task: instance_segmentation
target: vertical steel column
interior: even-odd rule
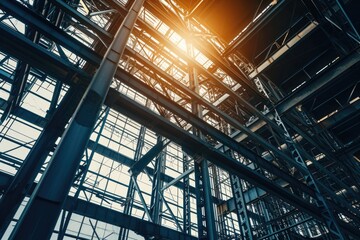
[[[25,159],[19,170],[17,172],[13,180],[6,190],[0,201],[0,207],[1,211],[0,218],[0,238],[2,237],[16,212],[22,201],[26,195],[29,189],[32,185],[40,169],[49,153],[53,148],[58,137],[60,137],[63,132],[65,127],[76,108],[76,106],[80,101],[85,89],[75,88],[70,88],[64,97],[58,108],[48,123],[44,128],[41,134],[33,147]]]
[[[204,225],[205,217],[203,214],[205,214],[205,210],[204,209],[205,205],[204,194],[203,190],[204,188],[202,179],[201,168],[200,164],[194,160],[195,161],[194,165],[195,185],[196,205],[197,218],[197,222],[198,228],[197,226],[198,234],[198,239],[202,239],[206,238],[207,233],[205,223]],[[200,156],[199,159],[201,158]]]
[[[191,207],[190,196],[191,198],[190,189],[190,180],[189,175],[188,175],[184,177],[183,182],[184,180],[183,199],[183,227],[184,233],[191,235]],[[190,168],[190,161],[188,156],[184,151],[183,154],[183,172],[187,172]]]
[[[161,223],[161,218],[160,214],[162,210],[162,205],[161,190],[163,186],[163,182],[161,178],[161,176],[164,172],[165,165],[164,152],[162,152],[156,157],[152,185],[151,201],[150,206],[150,214],[152,218],[154,223],[159,224]],[[158,136],[157,141],[157,143],[162,142],[163,140],[162,136]],[[162,150],[166,152],[166,149]]]
[[[124,208],[123,213],[130,215],[131,213],[135,191],[135,187],[133,181],[130,179],[126,197],[124,204]],[[141,126],[140,129],[134,157],[134,161],[138,161],[140,159],[142,151],[144,144],[144,139],[146,131],[146,128],[143,126]],[[127,240],[128,238],[129,230],[124,228],[120,228],[119,236],[118,239],[121,240]]]
[[[264,215],[265,223],[263,224],[267,224],[266,223],[271,221],[271,220],[268,209],[263,199],[262,198],[259,202],[259,208],[260,206],[264,213]],[[274,235],[274,230],[272,224],[268,224],[267,229],[269,233],[268,235]],[[274,240],[279,238],[276,235],[271,237],[268,239]],[[270,203],[266,204],[269,205],[273,205]],[[270,208],[269,210],[271,210]]]
[[[63,84],[62,82],[58,81],[55,86],[52,98],[51,100],[49,109],[47,110],[45,118],[47,119],[51,118],[51,117],[56,109],[56,106],[58,102],[62,88]]]
[[[211,190],[211,186],[210,182],[209,171],[208,163],[206,159],[203,159],[201,163],[201,170],[204,190],[205,210],[206,221],[207,233],[207,239],[212,240],[218,239],[215,224],[215,219],[213,206]]]
[[[78,198],[82,189],[82,186],[85,180],[87,173],[88,170],[92,160],[95,154],[96,148],[98,145],[108,117],[110,110],[109,106],[105,108],[103,118],[101,119],[101,115],[100,113],[99,120],[99,125],[101,122],[100,128],[97,134],[94,144],[94,146],[90,154],[87,158],[84,166],[82,171],[76,174],[80,176],[74,178],[74,182],[75,184],[76,180],[80,178],[77,190],[72,198],[76,199]],[[62,218],[59,229],[58,238],[56,239],[60,240],[64,238],[66,231],[66,230],[71,219],[72,214],[75,207],[76,206],[71,206],[66,216],[65,215],[66,211],[64,209],[63,212]],[[97,127],[96,125],[93,129],[94,133]]]
[[[98,115],[118,65],[121,56],[126,45],[127,40],[135,23],[138,14],[143,4],[144,0],[136,0],[130,10],[122,25],[117,32],[111,45],[106,53],[102,62],[75,113],[73,119],[69,125],[52,157],[46,170],[32,195],[30,200],[19,220],[11,236],[11,239],[49,239],[52,233],[59,215],[63,203],[67,195],[80,162],[83,153],[90,136]]]
[[[124,209],[123,213],[129,215],[131,214],[132,207],[133,205],[133,201],[135,193],[135,187],[133,181],[130,179],[127,193],[124,205]],[[119,235],[118,240],[126,240],[128,239],[129,231],[128,229],[121,227],[119,233]]]
[[[220,239],[224,239],[229,238],[229,235],[232,235],[228,233],[229,228],[226,214],[222,210],[222,209],[217,208],[217,215],[218,225],[219,231],[218,236]],[[215,198],[220,200],[221,201],[220,199],[222,199],[221,195],[220,182],[218,178],[217,166],[216,165],[212,165],[211,168],[213,179],[212,178],[214,187]]]
[[[237,215],[242,235],[242,239],[247,240],[252,240],[253,238],[252,232],[251,229],[250,220],[247,211],[245,199],[243,193],[243,191],[240,180],[236,175],[230,174],[230,181],[234,198],[236,210]]]
[[[193,156],[197,159],[194,164],[195,173],[195,177],[197,204],[198,238],[205,238],[210,240],[217,239],[217,234],[215,224],[215,219],[212,199],[211,188],[208,165],[207,160],[202,158],[202,156]],[[190,88],[194,90],[195,92],[199,92],[199,88],[196,70],[189,62],[189,76]],[[192,109],[193,113],[202,118],[202,111],[201,106],[194,102],[192,104]],[[188,53],[192,58],[193,54],[193,47],[191,43],[187,42],[187,49]],[[201,138],[202,138],[201,132],[194,128],[193,129],[193,133]],[[204,229],[203,220],[203,214],[205,214],[206,224],[206,230]],[[188,21],[188,23],[189,30],[192,27]]]

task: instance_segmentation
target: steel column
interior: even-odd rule
[[[183,227],[184,233],[189,234],[191,234],[191,206],[190,197],[191,199],[190,190],[190,178],[188,174],[187,173],[184,177],[183,202]],[[190,161],[188,156],[183,150],[183,172],[186,173],[189,171],[190,167]],[[170,182],[169,184],[164,187],[170,186]]]
[[[205,238],[210,240],[217,239],[217,234],[215,226],[215,220],[211,189],[210,179],[208,165],[207,160],[201,156],[195,155],[194,160],[196,194],[197,208],[198,236],[201,239]],[[199,93],[199,87],[196,69],[189,63],[189,77],[190,87],[195,93]],[[202,118],[202,107],[195,102],[192,102],[192,112],[200,118]],[[193,48],[192,43],[187,42],[187,51],[189,56],[193,56]],[[203,138],[202,133],[197,128],[193,127],[193,134],[198,137]],[[206,221],[206,227],[203,225],[205,219]]]
[[[132,6],[125,20],[116,35],[90,85],[75,113],[72,121],[69,125],[48,166],[22,215],[21,216],[11,236],[12,239],[40,239],[49,238],[54,228],[63,203],[67,195],[80,162],[81,158],[106,95],[118,65],[121,56],[132,28],[133,27],[144,0],[136,0]]]
[[[135,187],[133,182],[131,178],[128,185],[128,186],[124,207],[123,213],[129,215],[131,215],[131,213],[135,191]],[[135,151],[134,160],[135,162],[139,160],[143,149],[146,130],[145,126],[141,126],[139,132],[138,139]],[[128,238],[129,230],[124,228],[120,228],[119,236],[118,240],[127,240]],[[131,165],[133,166],[135,163]]]
[[[230,174],[230,181],[232,189],[235,202],[236,211],[239,223],[242,236],[243,240],[252,240],[253,238],[250,221],[250,219],[247,212],[246,202],[244,196],[243,190],[241,185],[241,181],[238,176],[234,175],[235,174]]]
[[[77,175],[74,180],[74,183],[80,178],[78,185],[78,187],[74,196],[76,200],[79,196],[84,182],[90,165],[96,151],[96,147],[98,144],[106,123],[110,110],[108,107],[104,109],[104,115],[101,120],[101,115],[100,113],[99,120],[100,124],[101,124],[94,143],[95,147],[91,151],[90,155],[86,154],[87,157],[82,169]],[[63,211],[61,224],[60,224],[58,236],[58,240],[60,240],[64,238],[66,231],[67,228],[71,218],[75,206],[71,206],[67,211],[68,212],[65,218],[66,211]],[[95,125],[94,132],[96,128],[96,126]]]
[[[40,136],[30,152],[24,161],[21,167],[17,172],[11,183],[0,200],[0,209],[2,209],[2,213],[0,215],[0,237],[3,235],[7,227],[11,221],[15,213],[32,185],[35,178],[49,153],[54,146],[57,139],[63,132],[65,127],[79,102],[84,91],[84,89],[76,88],[70,88],[66,95],[51,119],[44,128]]]
[[[152,218],[154,223],[159,224],[161,224],[161,218],[160,214],[162,209],[162,192],[161,190],[163,186],[163,181],[161,178],[162,173],[164,173],[165,167],[165,156],[166,150],[163,150],[167,144],[163,144],[163,138],[160,136],[158,136],[157,141],[159,143],[161,142],[164,146],[161,150],[165,151],[160,153],[157,157],[156,156],[154,171],[152,182],[152,191],[151,195],[150,212]]]

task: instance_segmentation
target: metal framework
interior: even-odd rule
[[[0,8],[0,239],[242,239],[358,239],[360,235],[360,93],[358,77],[360,73],[360,3],[356,0],[282,0],[226,1],[198,0],[188,1],[166,0],[1,0]]]

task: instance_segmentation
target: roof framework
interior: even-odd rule
[[[54,162],[69,129],[78,118],[77,108],[86,102],[91,83],[100,70],[119,29],[123,29],[137,0],[68,0],[5,0],[0,2],[0,107],[1,114],[0,139],[1,190],[0,207],[7,212],[0,217],[2,236],[16,238],[18,232],[32,232],[23,222],[28,218],[41,218],[48,203],[37,205],[32,202],[54,202],[54,206],[46,208],[53,218],[37,229],[49,237],[83,239],[273,239],[356,239],[360,234],[360,202],[359,87],[360,35],[359,2],[355,0],[309,1],[282,0],[274,1],[224,1],[202,0],[184,1],[168,0],[144,1],[130,35],[122,40],[125,44],[120,60],[116,61],[111,85],[103,104],[90,106],[82,117],[89,120],[95,111],[94,125],[90,125],[89,136],[83,142],[77,165],[64,158],[58,170],[72,168],[74,173],[67,176],[51,176],[46,169],[56,169]],[[48,179],[69,181],[69,188],[46,189]],[[54,192],[65,192],[66,198],[53,200]],[[75,156],[77,150],[71,149],[64,156]]]

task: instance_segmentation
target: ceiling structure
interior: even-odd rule
[[[189,0],[185,1],[169,0],[66,0],[2,0],[0,4],[0,106],[1,112],[0,141],[0,209],[7,209],[0,215],[1,237],[19,239],[61,238],[78,239],[346,239],[356,239],[360,234],[360,137],[359,84],[360,2],[356,0],[251,0]]]

